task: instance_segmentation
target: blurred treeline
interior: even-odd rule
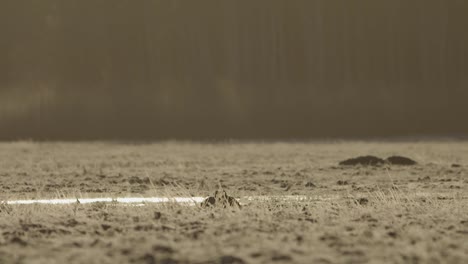
[[[468,134],[468,123],[464,120],[468,112],[468,1],[456,0],[231,0],[2,0],[0,4],[0,138],[77,139],[102,138],[142,139],[157,138],[294,138],[340,136],[346,137]]]

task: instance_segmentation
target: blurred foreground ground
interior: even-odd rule
[[[208,196],[221,185],[231,195],[239,198],[250,195],[318,195],[342,197],[347,199],[295,202],[271,201],[246,204],[240,211],[233,209],[207,209],[172,204],[131,207],[109,204],[47,206],[43,205],[18,206],[0,205],[0,263],[280,263],[467,263],[468,257],[468,142],[398,142],[244,143],[222,143],[212,144],[172,142],[149,144],[99,143],[43,143],[21,142],[0,144],[0,200],[27,198],[158,196]],[[348,158],[369,154],[385,158],[392,155],[402,155],[417,160],[418,166],[401,166],[355,167],[339,166],[338,162]]]

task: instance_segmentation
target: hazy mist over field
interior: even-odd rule
[[[71,0],[16,1],[6,0],[0,3],[0,139],[142,139],[175,138],[195,139],[204,138],[282,138],[467,135],[468,123],[461,121],[468,111],[468,33],[468,1],[412,0],[377,1],[373,0],[292,0],[223,1],[213,0],[186,1],[146,0],[142,1],[108,0],[95,1]]]

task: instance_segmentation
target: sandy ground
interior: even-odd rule
[[[242,197],[253,195],[323,195],[345,198],[325,202],[309,201],[295,202],[275,201],[246,203],[241,210],[232,209],[189,207],[173,204],[132,207],[112,204],[74,205],[0,205],[0,263],[273,263],[468,263],[468,142],[392,142],[230,143],[206,144],[171,142],[152,144],[94,143],[41,143],[21,142],[0,144],[0,200],[52,198],[146,196],[208,196],[221,185],[231,196]],[[416,166],[345,167],[337,165],[342,159],[369,154],[385,158],[392,155],[404,155],[418,161]]]

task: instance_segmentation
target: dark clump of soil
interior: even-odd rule
[[[105,231],[109,230],[112,226],[107,224],[102,224],[101,226],[104,231]]]
[[[273,261],[288,262],[292,261],[292,257],[288,255],[275,255],[270,259]]]
[[[376,166],[384,164],[385,162],[384,160],[375,156],[367,155],[369,156],[361,156],[354,158],[348,159],[340,162],[339,165],[352,166],[362,165],[365,166]]]
[[[171,258],[166,258],[158,259],[154,256],[153,255],[148,253],[149,254],[146,254],[139,259],[139,262],[150,264],[177,264],[180,262],[176,260]]]
[[[128,181],[131,184],[150,184],[150,179],[148,178],[140,178],[136,176],[133,176],[129,178]]]
[[[417,181],[420,182],[426,182],[431,180],[432,179],[428,176],[424,176],[426,177],[418,177]]]
[[[232,207],[237,208],[241,208],[241,206],[237,200],[233,197],[229,196],[224,190],[217,190],[214,195],[214,196],[207,197],[201,204],[202,208],[212,207],[216,207],[227,208]]]
[[[21,246],[27,246],[28,244],[27,242],[22,239],[18,237],[13,237],[10,242],[10,243],[17,244]]]
[[[244,260],[235,256],[225,255],[227,256],[222,256],[219,261],[219,263],[224,264],[242,264],[247,263]]]
[[[162,213],[157,211],[155,212],[154,213],[154,217],[152,217],[156,220],[157,220],[161,219],[162,215]]]
[[[172,254],[176,251],[172,248],[167,246],[159,245],[154,245],[152,248],[153,251],[156,252],[161,253]]]
[[[369,202],[370,201],[366,198],[360,198],[355,201],[360,205],[367,205]]]
[[[386,162],[392,165],[396,165],[407,166],[416,165],[417,163],[417,162],[409,158],[401,156],[391,156],[386,159]]]
[[[342,185],[347,185],[350,183],[348,181],[342,180],[338,180],[337,183],[337,185],[344,186]]]

